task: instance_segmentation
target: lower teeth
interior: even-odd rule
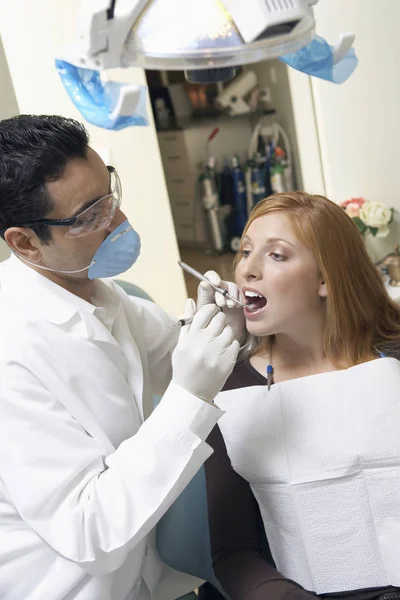
[[[253,311],[258,310],[259,306],[256,304],[249,304],[248,306],[247,304],[247,309]]]

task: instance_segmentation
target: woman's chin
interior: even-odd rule
[[[254,336],[261,337],[268,336],[272,334],[271,327],[264,323],[260,321],[252,321],[246,320],[246,328],[249,333]]]

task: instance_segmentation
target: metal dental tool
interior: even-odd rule
[[[179,326],[183,326],[191,324],[194,318],[195,317],[191,317],[187,318],[182,318],[177,321],[171,328],[173,328]]]
[[[241,307],[244,307],[244,304],[238,300],[228,293],[228,291],[221,288],[212,283],[209,279],[202,274],[185,263],[180,261],[178,261],[179,266],[184,270],[199,280],[207,282],[215,291],[221,294],[226,298],[228,298]]]

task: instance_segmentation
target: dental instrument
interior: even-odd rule
[[[184,270],[199,280],[207,282],[215,291],[223,295],[224,297],[229,299],[241,307],[244,307],[244,304],[228,293],[228,291],[221,288],[217,286],[213,283],[206,277],[202,274],[185,263],[180,261],[178,261],[179,266]]]

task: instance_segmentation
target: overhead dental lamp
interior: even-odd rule
[[[237,66],[267,59],[290,53],[306,45],[313,39],[315,23],[311,6],[316,0],[84,0],[80,23],[80,42],[75,46],[76,54],[70,57],[79,66],[95,69],[105,69],[135,65],[146,69],[175,70],[184,70],[187,79],[193,82],[211,82],[228,80],[233,77]]]
[[[79,35],[76,43],[61,53],[57,62],[57,67],[70,96],[81,101],[87,90],[93,97],[93,90],[100,93],[98,101],[112,107],[113,116],[131,114],[134,103],[139,103],[140,95],[137,86],[114,88],[109,85],[105,95],[101,92],[99,73],[111,68],[137,66],[150,70],[183,70],[187,79],[195,83],[212,83],[232,80],[238,66],[278,57],[295,56],[298,51],[309,46],[315,38],[315,23],[313,7],[319,0],[83,0],[79,23]],[[344,34],[335,50],[341,60],[351,48],[354,38],[353,34]],[[84,87],[76,88],[78,76]],[[321,56],[318,51],[317,61],[321,64]],[[333,54],[330,50],[326,53],[331,58]]]

